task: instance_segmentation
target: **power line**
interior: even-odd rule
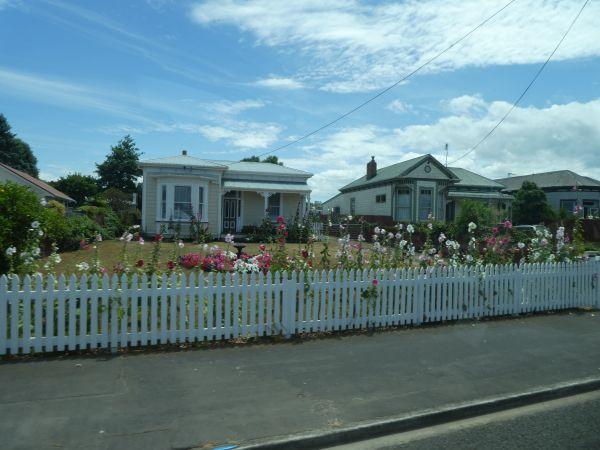
[[[498,10],[464,35],[440,52],[394,83],[345,113],[339,116],[335,119],[308,133],[288,143],[271,150],[258,155],[260,157],[273,153],[293,145],[331,126],[357,111],[389,91],[415,74],[458,44],[467,38],[508,7],[517,0],[511,0]]]
[[[450,162],[451,165],[462,159],[471,153],[490,136],[492,135],[495,130],[499,127],[515,108],[524,97],[528,91],[535,82],[556,52],[569,33],[587,5],[590,0],[585,0],[583,5],[551,53],[546,60],[540,67],[528,85],[506,113],[483,138],[458,158]]]

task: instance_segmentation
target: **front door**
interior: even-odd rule
[[[236,233],[241,209],[241,199],[238,191],[230,191],[224,195],[223,212],[223,233]]]

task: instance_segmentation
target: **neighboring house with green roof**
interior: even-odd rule
[[[206,160],[191,156],[184,150],[181,155],[141,161],[139,165],[143,171],[142,216],[142,230],[148,234],[159,233],[163,226],[180,228],[183,234],[187,233],[192,220],[203,223],[211,235],[218,236],[224,233],[241,233],[245,226],[259,226],[266,215],[273,221],[280,215],[290,219],[298,210],[303,214],[310,200],[310,189],[306,181],[313,175],[307,172],[272,163],[213,160]]]
[[[546,193],[547,199],[550,206],[557,212],[563,210],[567,213],[572,213],[577,205],[581,208],[585,217],[596,217],[600,215],[600,181],[589,177],[580,175],[570,170],[560,170],[519,176],[509,177],[495,180],[505,186],[505,192],[510,193],[515,193],[522,185],[524,181],[528,181],[533,182]]]
[[[453,220],[460,210],[461,203],[466,199],[481,201],[493,207],[498,213],[499,218],[510,216],[510,207],[512,196],[502,192],[504,186],[497,182],[462,168],[446,167],[431,155],[428,154],[379,169],[374,157],[368,162],[365,175],[341,188],[340,193],[323,203],[324,210],[340,214],[346,214],[363,216],[371,220],[387,220],[411,222],[426,220],[430,213],[439,220]]]

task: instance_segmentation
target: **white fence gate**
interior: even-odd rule
[[[369,271],[321,271],[264,274],[197,274],[150,277],[134,275],[130,278],[86,276],[55,277],[0,277],[0,354],[20,354],[104,348],[112,349],[160,344],[206,341],[246,337],[294,334],[432,322],[600,305],[598,283],[600,261],[570,263],[465,267],[426,270],[412,269]]]

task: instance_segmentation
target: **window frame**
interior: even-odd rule
[[[349,210],[349,214],[354,216],[356,213],[356,197],[351,197],[350,200]]]
[[[377,194],[375,200],[376,203],[386,203],[387,199],[387,195],[385,193],[383,194]]]
[[[267,214],[271,221],[275,222],[278,217],[282,215],[282,210],[283,194],[279,192],[275,192],[268,196],[267,201]],[[279,196],[279,201],[278,205],[271,205],[271,201],[275,196]],[[272,208],[277,208],[277,214],[273,214],[271,211]]]
[[[192,217],[198,219],[202,222],[208,222],[206,211],[206,207],[208,199],[208,182],[180,180],[159,181],[157,183],[157,197],[156,220],[159,222],[180,222],[189,223],[192,219],[178,218],[175,217],[175,186],[189,186],[191,190],[191,197]],[[166,208],[164,218],[163,215],[163,193],[166,189]],[[200,206],[202,205],[203,213],[199,218]],[[202,199],[200,199],[201,189],[202,187]]]
[[[402,186],[397,188],[396,189],[396,197],[395,214],[396,216],[395,220],[400,221],[412,221],[412,189],[408,187]],[[405,194],[408,201],[408,205],[404,206],[400,204],[400,196]],[[401,218],[399,212],[399,211],[403,211],[408,213],[406,218]]]

